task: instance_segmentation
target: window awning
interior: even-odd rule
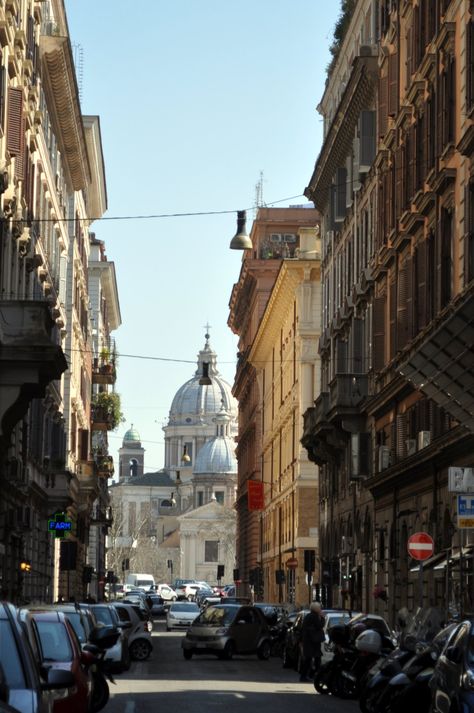
[[[432,569],[437,571],[446,569],[448,562],[450,568],[458,568],[460,564],[461,554],[459,550],[448,557],[446,551],[445,551],[434,556],[423,562],[423,569]],[[474,559],[474,548],[470,547],[463,550],[462,555],[464,561],[470,560]],[[410,566],[410,572],[419,572],[419,562]]]
[[[454,300],[440,319],[430,325],[415,341],[405,360],[400,362],[400,373],[462,425],[474,433],[474,291],[472,288]]]

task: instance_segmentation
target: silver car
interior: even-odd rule
[[[168,609],[166,620],[166,630],[170,631],[174,629],[187,629],[200,613],[200,609],[197,603],[193,602],[173,602]]]
[[[271,653],[271,642],[269,628],[262,613],[258,608],[251,606],[242,606],[238,604],[222,604],[214,606],[210,606],[197,617],[188,629],[182,641],[183,654],[185,659],[191,659],[193,654],[214,654],[221,658],[229,660],[236,654],[256,654],[260,659],[267,660]]]

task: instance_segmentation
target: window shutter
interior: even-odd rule
[[[407,52],[406,61],[406,89],[408,89],[410,85],[411,81],[411,77],[413,73],[413,29],[411,26],[407,29],[406,38],[406,48]]]
[[[407,339],[407,270],[406,265],[399,270],[398,277],[397,311],[397,345],[398,349],[402,349],[406,345]]]
[[[89,431],[85,429],[80,429],[80,445],[79,443],[80,450],[80,461],[87,461],[89,453]]]
[[[397,223],[403,211],[403,202],[402,198],[403,194],[404,175],[403,168],[403,147],[399,146],[395,151],[394,161],[395,183],[394,219],[392,227],[397,227]]]
[[[389,286],[389,296],[390,304],[389,302],[390,325],[390,342],[389,346],[390,360],[395,356],[397,349],[396,340],[397,332],[396,334],[397,326],[397,303],[396,299],[397,291],[397,286],[395,274],[395,269],[393,269]]]
[[[380,371],[385,365],[385,313],[386,295],[374,298],[373,307],[373,366],[375,371]]]
[[[471,109],[474,103],[474,21],[471,19],[468,24],[466,35],[467,50],[466,67],[466,102],[467,112]]]
[[[8,87],[8,106],[7,129],[7,149],[11,155],[16,156],[21,152],[22,146],[22,122],[23,94],[22,89],[18,88]]]
[[[398,459],[403,459],[406,455],[407,422],[406,413],[396,415],[396,451]]]
[[[385,136],[387,131],[388,113],[388,75],[385,73],[383,77],[380,73],[378,87],[379,85],[378,98],[378,119],[379,123],[378,130],[378,135],[381,137]]]
[[[336,179],[335,191],[335,220],[340,221],[344,220],[346,213],[346,191],[347,171],[345,167],[339,167],[336,171],[335,181]]]
[[[411,255],[407,257],[406,264],[406,341],[410,341],[413,337],[413,260]]]
[[[375,139],[375,125],[376,119],[374,111],[362,110],[360,117],[360,167],[367,167],[367,171],[374,161],[376,148]]]
[[[455,142],[455,136],[456,104],[456,62],[454,56],[449,56],[446,78],[446,84],[447,102],[446,106],[447,118],[447,133],[446,138],[447,142]]]
[[[399,56],[397,52],[393,54],[389,55],[388,90],[388,115],[394,116],[398,113],[399,103]]]

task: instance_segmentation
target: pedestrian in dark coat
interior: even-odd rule
[[[321,649],[321,645],[325,638],[323,627],[325,619],[322,613],[322,608],[320,602],[313,602],[310,607],[310,612],[304,617],[302,628],[301,651],[300,681],[307,681],[313,658],[315,671],[319,669],[322,654]]]

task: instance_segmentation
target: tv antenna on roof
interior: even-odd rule
[[[258,181],[255,185],[255,203],[254,207],[256,212],[260,207],[264,207],[265,205],[263,197],[263,191],[264,175],[263,171],[260,171],[260,177]]]

